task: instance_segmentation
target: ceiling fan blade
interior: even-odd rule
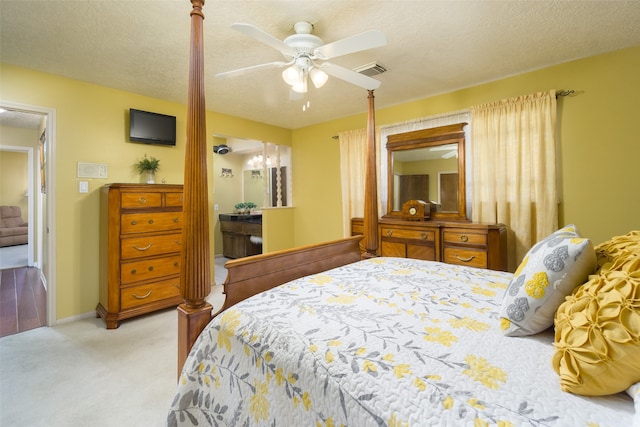
[[[329,59],[360,51],[374,48],[386,45],[387,41],[385,36],[382,32],[375,30],[372,30],[362,33],[320,46],[319,48],[315,49],[314,54],[320,58],[325,59]]]
[[[294,49],[287,45],[282,41],[254,26],[250,24],[242,23],[234,23],[230,27],[265,44],[289,56],[295,56],[296,52]]]
[[[331,76],[335,77],[360,87],[370,90],[376,89],[380,86],[381,82],[377,80],[354,71],[331,63],[325,62],[319,67]]]
[[[215,74],[215,78],[224,78],[248,73],[258,69],[273,68],[280,68],[292,64],[290,63],[279,61],[275,61],[277,62],[273,62],[256,65],[242,68],[228,71]]]

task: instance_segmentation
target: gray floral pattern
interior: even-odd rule
[[[347,426],[514,425],[605,425],[621,412],[607,409],[606,400],[582,399],[560,391],[550,361],[553,336],[515,341],[500,334],[498,308],[512,274],[402,258],[379,258],[360,262],[290,282],[237,304],[214,319],[199,337],[183,369],[167,420],[169,425],[260,426]]]

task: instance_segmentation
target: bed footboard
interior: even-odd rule
[[[180,371],[193,344],[201,332],[211,319],[224,310],[254,295],[295,279],[324,271],[361,260],[361,253],[359,243],[363,236],[354,236],[348,238],[264,254],[239,259],[230,261],[225,264],[228,274],[224,284],[225,301],[221,309],[212,316],[210,304],[195,310],[178,310],[179,315],[178,364]]]

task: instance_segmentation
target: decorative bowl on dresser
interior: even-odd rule
[[[120,320],[175,306],[182,302],[179,291],[182,234],[183,185],[109,184],[101,188],[100,251],[100,283],[99,302],[96,309],[97,315],[105,320],[107,329],[118,328]]]

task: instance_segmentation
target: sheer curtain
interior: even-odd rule
[[[351,217],[364,217],[364,192],[365,188],[364,181],[366,165],[366,129],[358,129],[339,133],[340,159],[343,214],[343,235],[346,237],[350,235],[351,224],[350,223]],[[379,153],[378,142],[376,140],[376,152]],[[380,188],[380,183],[378,178],[378,188]]]
[[[509,270],[513,272],[531,246],[558,228],[558,213],[555,130],[556,120],[556,104],[555,91],[548,91],[471,107],[472,161],[474,165],[472,201],[473,219],[480,222],[503,223],[508,225]]]

